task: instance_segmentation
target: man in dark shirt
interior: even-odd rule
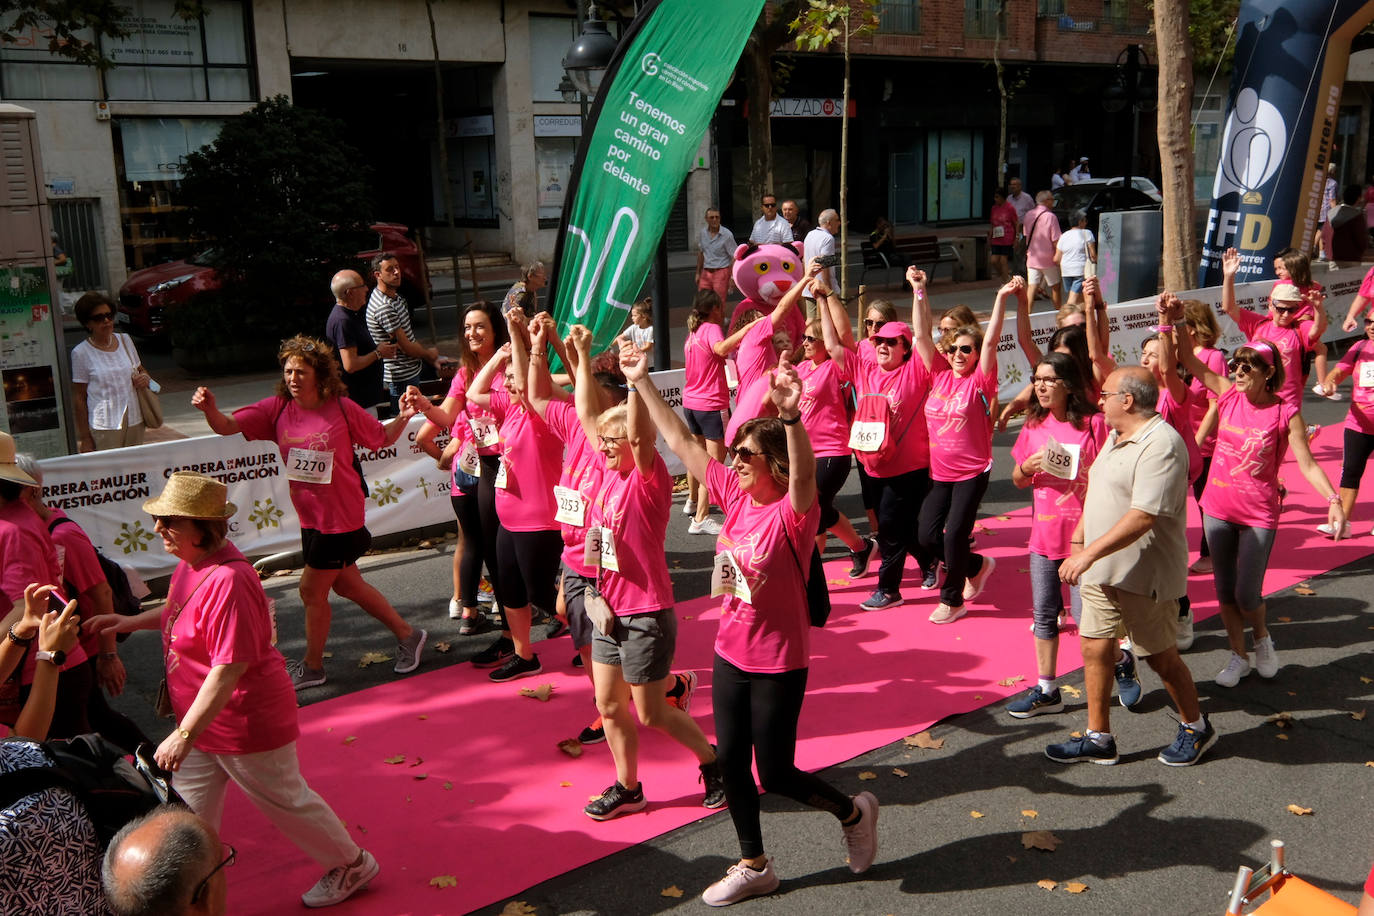
[[[398,348],[394,343],[376,344],[366,326],[364,309],[368,301],[368,290],[360,274],[353,270],[342,270],[333,277],[330,288],[337,302],[327,320],[325,337],[337,350],[343,369],[343,378],[350,397],[361,406],[369,409],[388,400],[383,384],[383,360],[395,356]]]

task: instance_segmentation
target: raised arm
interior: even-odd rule
[[[798,302],[810,287],[812,278],[806,276],[790,287],[768,317],[774,329],[781,327],[788,312],[797,307]]]
[[[589,329],[581,325],[574,325],[570,332],[569,340],[576,355],[576,374],[574,388],[574,402],[582,429],[589,443],[595,444],[597,440],[597,428],[600,404],[595,381],[590,352],[593,342],[593,336]]]
[[[1035,343],[1030,320],[1030,297],[1025,295],[1018,295],[1016,302],[1016,318],[1018,343],[1023,354],[1032,368],[1036,366],[1044,355]]]
[[[980,355],[980,363],[985,373],[995,378],[998,373],[998,346],[1005,318],[1006,301],[1010,296],[1019,302],[1025,295],[1025,280],[1019,276],[1013,276],[998,292],[995,298],[992,311],[985,330]]]
[[[1175,352],[1179,362],[1185,369],[1219,397],[1231,388],[1232,384],[1229,379],[1214,372],[1195,355],[1196,341],[1191,328],[1185,320],[1174,325],[1179,342]],[[1212,410],[1216,410],[1215,403]]]
[[[1105,302],[1101,297],[1096,278],[1085,278],[1084,283],[1086,334],[1087,344],[1096,382],[1100,386],[1117,367],[1110,353],[1110,333]]]
[[[529,357],[529,333],[528,324],[523,309],[517,305],[508,312],[506,317],[511,350],[511,370],[515,385],[521,389],[525,388],[528,375]]]
[[[1178,353],[1172,334],[1163,331],[1159,334],[1160,348],[1159,352],[1160,364],[1160,371],[1169,394],[1174,403],[1181,405],[1187,405],[1188,389],[1177,370],[1179,364]]]
[[[526,382],[526,394],[532,408],[541,418],[545,418],[548,405],[553,396],[554,384],[548,367],[547,346],[551,321],[545,322],[541,315],[536,317],[530,329],[530,349]]]
[[[656,455],[656,431],[643,398],[631,387],[627,401],[627,433],[634,455],[636,468],[641,477],[648,477],[653,471]],[[649,353],[636,347],[627,338],[621,337],[619,359],[623,372],[628,363],[641,363],[647,366],[649,361]]]
[[[469,384],[465,394],[466,398],[485,409],[491,406],[490,389],[496,378],[502,371],[505,364],[510,357],[510,344],[504,344],[478,372]]]
[[[822,328],[823,343],[832,360],[842,369],[846,367],[849,351],[837,329],[837,322],[835,310],[831,302],[827,301],[824,308],[818,308],[819,317]],[[841,304],[838,311],[844,315],[846,323],[848,317]]]
[[[754,321],[742,326],[723,340],[714,345],[714,350],[718,356],[726,356],[736,349],[751,329],[761,322],[770,321],[769,317],[760,317]]]
[[[921,359],[927,367],[933,370],[934,360],[937,354],[931,335],[931,318],[929,304],[925,291],[926,281],[926,274],[914,266],[908,266],[906,274],[906,279],[913,289],[912,315],[913,348],[917,357]]]
[[[1221,305],[1224,313],[1234,321],[1238,321],[1239,309],[1236,301],[1235,284],[1235,278],[1240,265],[1240,257],[1238,251],[1234,248],[1228,248],[1222,257],[1222,264],[1223,280]]]
[[[649,377],[647,360],[624,359],[622,355],[622,368],[630,389],[640,400],[654,426],[663,435],[668,446],[684,463],[688,473],[699,480],[706,480],[710,459],[703,446],[698,444],[681,419],[663,399]]]
[[[208,424],[214,432],[220,435],[232,435],[240,431],[237,421],[230,415],[226,415],[219,410],[213,392],[207,387],[202,386],[196,389],[192,398],[192,406],[203,412]]]
[[[793,510],[800,514],[809,511],[816,501],[816,462],[808,434],[800,419],[799,404],[803,388],[802,383],[791,363],[783,358],[770,379],[770,398],[777,409],[786,433],[789,461],[788,497]]]

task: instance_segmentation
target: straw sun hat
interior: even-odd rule
[[[236,513],[237,507],[227,500],[227,486],[214,478],[190,471],[177,471],[170,475],[162,493],[157,497],[144,502],[143,511],[154,516],[167,516],[200,519],[226,519]]]
[[[16,464],[16,448],[14,440],[9,434],[0,431],[0,479],[29,486],[38,486],[37,482]]]

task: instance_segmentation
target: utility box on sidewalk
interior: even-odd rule
[[[958,237],[947,240],[959,257],[953,268],[953,281],[958,282],[970,282],[985,278],[984,266],[986,258],[983,250],[983,240],[977,237]]]
[[[69,375],[59,309],[54,307],[58,285],[52,256],[51,223],[47,205],[34,111],[10,104],[0,104],[0,158],[5,162],[5,179],[0,188],[0,383],[3,387],[3,401],[0,405],[0,427],[14,437],[19,450],[43,459],[75,452],[69,414]]]
[[[1100,214],[1097,242],[1099,284],[1102,294],[1109,304],[1155,295],[1158,289],[1162,244],[1162,211],[1136,211],[1105,212]]]

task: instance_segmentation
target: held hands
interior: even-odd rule
[[[417,413],[423,414],[428,407],[432,406],[426,396],[422,394],[417,386],[409,385],[399,400],[399,406]]]
[[[619,365],[627,381],[631,386],[648,376],[648,364],[644,352],[639,350],[628,338],[622,336],[617,338],[619,345]]]
[[[1014,275],[999,289],[998,296],[1001,297],[1011,295],[1024,296],[1025,286],[1025,282],[1024,278],[1018,275]]]
[[[1240,256],[1237,250],[1233,247],[1227,249],[1222,257],[1222,270],[1224,279],[1234,279],[1240,267]]]
[[[789,420],[799,416],[799,404],[803,389],[802,383],[796,371],[788,360],[781,359],[777,367],[771,375],[769,396],[781,417]]]
[[[585,325],[577,324],[570,328],[568,339],[569,342],[580,358],[590,358],[590,354],[593,337],[592,333]]]
[[[1085,302],[1090,308],[1099,298],[1099,285],[1096,277],[1084,278],[1083,285],[1083,294]]]
[[[548,324],[539,316],[534,322],[530,329],[530,355],[545,355],[549,334]]]
[[[207,414],[217,410],[216,400],[212,391],[208,387],[202,386],[197,388],[193,394],[191,401],[193,407]]]

